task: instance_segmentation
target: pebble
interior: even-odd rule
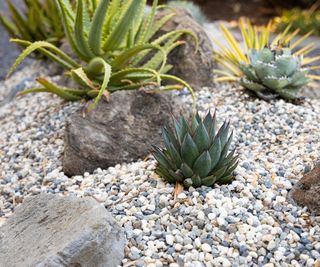
[[[200,115],[204,116],[208,108],[217,108],[217,116],[220,124],[223,120],[230,120],[235,133],[232,148],[236,148],[239,155],[239,165],[235,172],[235,180],[229,185],[216,185],[212,188],[191,188],[180,193],[175,200],[173,196],[174,187],[155,176],[153,171],[156,163],[153,159],[125,164],[119,164],[106,170],[99,169],[94,172],[68,178],[62,171],[62,165],[64,130],[66,118],[83,104],[79,103],[66,103],[57,98],[47,94],[30,95],[16,99],[0,108],[0,224],[13,213],[15,205],[23,201],[26,196],[43,192],[75,195],[81,197],[86,195],[99,199],[113,215],[126,233],[128,250],[122,265],[135,260],[135,266],[262,266],[269,267],[281,265],[286,266],[313,266],[319,258],[320,244],[320,218],[299,207],[287,203],[287,193],[302,176],[305,168],[320,159],[320,134],[319,130],[320,116],[320,102],[315,100],[306,100],[302,105],[295,105],[279,100],[267,102],[252,98],[237,88],[222,84],[220,88],[204,89],[197,92]],[[191,105],[191,97],[183,94],[182,100]],[[0,95],[4,90],[4,82],[0,82]],[[6,81],[6,88],[11,79],[19,79],[15,76]],[[253,261],[257,265],[250,265]]]

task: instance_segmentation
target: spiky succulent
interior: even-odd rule
[[[66,100],[74,101],[84,98],[96,98],[87,110],[92,110],[102,96],[120,90],[129,90],[138,89],[148,85],[153,85],[165,90],[174,89],[182,89],[186,87],[193,93],[192,89],[187,83],[175,76],[165,74],[173,66],[166,64],[167,54],[183,42],[177,40],[184,34],[190,34],[197,39],[191,31],[183,29],[176,30],[152,39],[156,32],[169,20],[173,17],[174,13],[166,15],[158,20],[154,20],[158,1],[154,0],[150,11],[145,15],[146,0],[105,0],[101,1],[93,0],[77,0],[75,10],[73,8],[70,0],[56,0],[59,6],[62,21],[67,39],[76,57],[71,57],[55,46],[47,42],[40,41],[32,43],[24,40],[14,39],[12,41],[27,47],[20,55],[10,70],[8,76],[24,58],[34,51],[39,51],[68,70],[68,74],[78,83],[79,88],[66,88],[58,86],[44,79],[37,79],[42,87],[25,90],[23,93],[42,92],[50,92],[58,95]],[[162,79],[172,80],[176,84],[161,87]]]
[[[233,172],[237,166],[237,158],[234,150],[228,153],[232,139],[233,133],[229,134],[229,122],[224,122],[220,129],[217,129],[216,116],[209,112],[202,121],[198,113],[193,119],[189,126],[184,117],[180,117],[179,120],[174,120],[174,130],[169,127],[163,127],[162,132],[165,148],[154,147],[154,156],[157,161],[156,173],[171,183],[181,183],[186,187],[198,187],[203,185],[208,186],[212,186],[216,183],[229,183],[233,178]]]
[[[320,60],[320,56],[316,55],[315,50],[317,46],[314,42],[309,42],[305,45],[301,45],[313,32],[309,32],[302,36],[299,36],[299,29],[298,29],[290,33],[291,25],[287,26],[281,33],[273,35],[269,34],[272,32],[272,20],[267,25],[259,27],[255,26],[247,19],[241,18],[238,23],[238,29],[241,33],[240,41],[225,24],[221,24],[219,28],[223,36],[223,41],[213,38],[214,44],[213,58],[218,62],[219,69],[215,69],[214,71],[217,75],[216,81],[238,81],[243,75],[242,71],[240,68],[241,63],[250,64],[250,57],[248,52],[253,49],[261,50],[267,46],[274,47],[280,44],[285,47],[289,47],[295,56],[304,56],[300,66],[308,66],[312,70],[320,69],[318,62]],[[315,74],[309,74],[308,77],[315,81],[320,80],[320,76]]]
[[[0,14],[0,22],[11,36],[11,37],[23,39],[31,42],[38,41],[48,41],[58,45],[60,41],[64,37],[64,33],[59,14],[58,6],[54,0],[24,0],[25,8],[25,13],[18,10],[10,0],[7,0],[9,11],[10,13],[8,17],[3,14]]]
[[[297,98],[301,87],[305,85],[309,82],[309,78],[307,77],[308,69],[301,69],[301,59],[298,57],[291,54],[291,50],[288,48],[277,48],[273,50],[268,48],[265,48],[259,51],[253,48],[249,53],[251,64],[241,64],[240,67],[244,75],[240,82],[244,87],[255,92],[260,97],[267,100],[275,98],[279,96],[285,99],[293,100]]]

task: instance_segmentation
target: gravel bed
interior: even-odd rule
[[[297,207],[287,202],[286,197],[293,184],[320,159],[320,103],[316,100],[307,100],[301,105],[296,105],[279,100],[270,103],[252,98],[237,88],[221,85],[214,89],[204,89],[198,93],[198,102],[202,116],[207,109],[216,109],[220,123],[225,119],[229,119],[235,131],[234,144],[240,157],[240,164],[236,171],[235,181],[231,184],[212,188],[203,187],[182,192],[175,201],[173,197],[174,186],[164,182],[154,174],[155,161],[151,159],[128,164],[117,165],[106,170],[97,169],[93,174],[86,174],[69,178],[64,175],[61,166],[65,118],[79,107],[80,103],[66,103],[57,98],[47,94],[30,95],[16,99],[12,102],[0,107],[0,225],[11,214],[15,206],[22,202],[25,196],[46,192],[66,195],[91,196],[106,206],[120,224],[124,227],[127,241],[123,266],[266,266],[313,266],[320,257],[320,218],[311,214],[304,208]],[[184,101],[191,103],[190,96],[183,96]],[[4,85],[0,82],[0,96]]]

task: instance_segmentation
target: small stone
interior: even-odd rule
[[[202,244],[201,247],[202,251],[205,252],[211,252],[211,246],[209,244],[205,243],[206,244]]]
[[[174,242],[175,239],[174,236],[170,235],[166,235],[166,242],[167,244],[172,246]]]

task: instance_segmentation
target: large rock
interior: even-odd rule
[[[161,145],[161,126],[172,121],[172,114],[177,116],[181,113],[190,114],[190,111],[184,109],[179,97],[173,97],[172,93],[148,94],[142,91],[120,92],[112,93],[109,103],[105,101],[100,101],[93,111],[92,111],[84,117],[81,109],[71,115],[66,124],[65,137],[65,147],[63,163],[64,172],[68,175],[77,175],[86,172],[91,172],[98,168],[107,168],[123,162],[130,162],[145,158],[150,152],[152,145]]]
[[[307,206],[310,210],[320,215],[320,161],[312,171],[306,174],[292,189],[289,193],[289,198],[299,205],[303,206]]]
[[[198,38],[199,42],[199,49],[195,54],[195,43],[193,37],[189,35],[186,35],[181,39],[186,41],[186,43],[176,48],[169,54],[168,63],[174,66],[170,73],[179,77],[186,81],[195,89],[199,89],[203,87],[210,87],[213,83],[213,71],[215,64],[212,58],[212,49],[213,51],[212,43],[203,28],[193,19],[191,14],[186,9],[177,8],[175,16],[161,28],[157,34],[157,36],[170,32],[177,29],[185,29],[193,31]],[[170,10],[164,10],[157,13],[156,18],[159,18],[173,11]]]
[[[63,197],[47,194],[40,195],[28,198],[17,208],[15,212],[0,229],[0,267],[87,267],[91,266],[100,267],[114,267],[119,265],[124,255],[125,238],[121,229],[105,208],[92,199],[82,199],[74,197]]]

